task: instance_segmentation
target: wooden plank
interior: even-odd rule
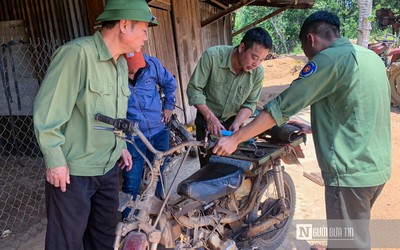
[[[0,21],[0,32],[2,39],[1,41],[0,39],[0,44],[4,42],[6,43],[13,39],[23,39],[25,42],[27,39],[27,35],[25,32],[25,25],[23,20],[13,20],[11,21]]]
[[[173,21],[175,29],[174,33],[178,59],[178,67],[180,74],[181,89],[183,94],[183,107],[185,111],[186,119],[185,118],[186,123],[192,122],[195,118],[196,111],[194,107],[189,106],[186,94],[187,85],[201,55],[204,50],[200,20],[200,9],[198,0],[173,0],[172,3]]]
[[[287,6],[285,6],[281,8],[277,10],[276,10],[273,12],[254,22],[236,31],[231,35],[234,36],[235,36],[245,31],[268,19],[279,14],[284,11],[289,7]]]
[[[307,178],[317,184],[321,186],[325,186],[324,181],[320,172],[305,172],[304,170],[303,175],[303,176]]]
[[[152,13],[156,16],[159,23],[159,25],[154,27],[150,27],[148,31],[149,38],[147,43],[145,47],[143,48],[143,52],[149,55],[156,57],[170,73],[174,75],[178,84],[176,92],[176,105],[181,108],[183,108],[183,93],[181,87],[178,68],[177,64],[176,51],[172,27],[171,12],[159,9],[151,8]],[[184,121],[185,117],[184,112],[180,112],[178,108],[174,110],[177,115],[180,121]]]
[[[38,15],[40,20],[38,24],[39,27],[42,27],[42,37],[45,37],[47,41],[50,41],[50,37],[53,37],[54,35],[52,32],[49,20],[48,19],[49,17],[46,12],[45,14],[45,9],[43,5],[43,1],[39,0],[35,2],[36,6],[36,15]]]
[[[171,10],[171,1],[169,0],[152,0],[148,2],[148,5],[151,7],[157,8],[169,11]]]
[[[29,34],[33,41],[36,41],[37,36],[38,32],[37,31],[33,25],[38,22],[36,20],[35,22],[34,12],[32,8],[30,7],[33,6],[29,3],[32,1],[28,0],[25,3],[25,7],[27,10],[27,15],[28,19],[26,20],[26,24],[29,25],[30,34]]]
[[[315,1],[313,0],[272,0],[268,1],[262,0],[256,0],[255,2],[250,5],[253,5],[258,6],[277,7],[283,7],[287,5],[294,9],[303,9],[312,8],[314,4]]]
[[[228,15],[220,19],[219,20],[204,27],[202,27],[202,34],[204,47],[205,49],[216,45],[226,44],[228,45],[232,44],[231,28],[232,26],[232,15]],[[204,3],[200,3],[201,13],[201,18],[208,18],[214,16],[219,10],[215,7]]]
[[[100,15],[103,10],[104,6],[104,2],[103,1],[95,0],[86,0],[86,7],[88,16],[89,26],[90,33],[93,34],[95,29],[96,23],[96,18]]]
[[[227,9],[224,10],[211,17],[210,17],[203,21],[201,21],[201,26],[203,27],[208,25],[228,15],[241,8],[254,2],[256,0],[242,0],[238,3],[233,5]]]

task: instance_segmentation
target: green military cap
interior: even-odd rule
[[[126,20],[130,20],[147,22],[151,25],[158,25],[157,19],[153,16],[147,3],[145,0],[108,0],[105,5],[103,12],[97,17],[96,21],[103,21]]]

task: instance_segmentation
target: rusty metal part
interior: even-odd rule
[[[396,106],[400,105],[400,62],[395,62],[389,67],[387,71],[391,89],[391,100],[392,104]]]
[[[254,225],[249,228],[247,234],[247,236],[248,238],[257,236],[258,235],[265,232],[270,227],[283,221],[288,217],[290,216],[291,212],[291,210],[287,210],[283,212],[272,218],[271,218],[264,222],[258,225]]]

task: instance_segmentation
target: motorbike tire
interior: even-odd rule
[[[261,232],[249,242],[252,246],[256,246],[260,249],[276,249],[281,246],[282,243],[285,239],[287,237],[290,225],[293,219],[295,209],[296,201],[296,195],[294,183],[290,175],[283,171],[284,189],[286,200],[291,210],[291,215],[284,220],[284,221],[269,228],[265,232]],[[249,221],[251,222],[257,220],[260,215],[269,210],[272,204],[277,200],[277,196],[274,179],[272,174],[270,174],[267,179],[268,179],[267,183],[262,190],[262,194],[256,204],[254,209],[249,214]],[[279,208],[272,210],[272,215],[279,213]],[[261,221],[257,222],[254,226],[263,222],[262,218]],[[276,194],[276,198],[271,196]],[[271,193],[271,188],[274,193]]]
[[[149,250],[149,245],[148,243],[146,234],[145,234],[141,232],[133,231],[126,235],[121,244],[120,250]]]
[[[170,128],[172,134],[173,132],[175,140],[177,140],[176,145],[181,143],[182,142],[190,140],[194,140],[194,139],[191,133],[185,128],[183,124],[180,123],[176,117],[171,117]],[[193,158],[198,156],[198,153],[197,148],[191,147],[189,152],[189,156],[193,157]]]
[[[395,106],[399,106],[400,104],[400,62],[394,62],[388,69],[388,76],[391,88],[391,103]]]

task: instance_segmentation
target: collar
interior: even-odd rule
[[[230,49],[229,53],[226,53],[220,65],[220,68],[229,68],[231,72],[236,74],[232,66],[231,59],[232,56],[234,51],[235,47],[232,46]]]
[[[113,58],[108,48],[105,43],[100,31],[96,31],[93,36],[94,42],[96,46],[99,56],[100,61],[107,61]]]
[[[348,39],[344,37],[341,37],[337,39],[328,47],[334,47],[341,46],[345,44],[351,44],[349,40]]]
[[[229,68],[232,73],[237,74],[235,71],[233,68],[231,61],[232,56],[234,51],[238,46],[233,47],[233,45],[230,49],[229,53],[225,54],[225,56],[222,61],[220,65],[220,68]],[[252,70],[248,72],[244,72],[247,73],[252,74],[253,70]],[[245,71],[241,71],[239,74],[240,74]]]

